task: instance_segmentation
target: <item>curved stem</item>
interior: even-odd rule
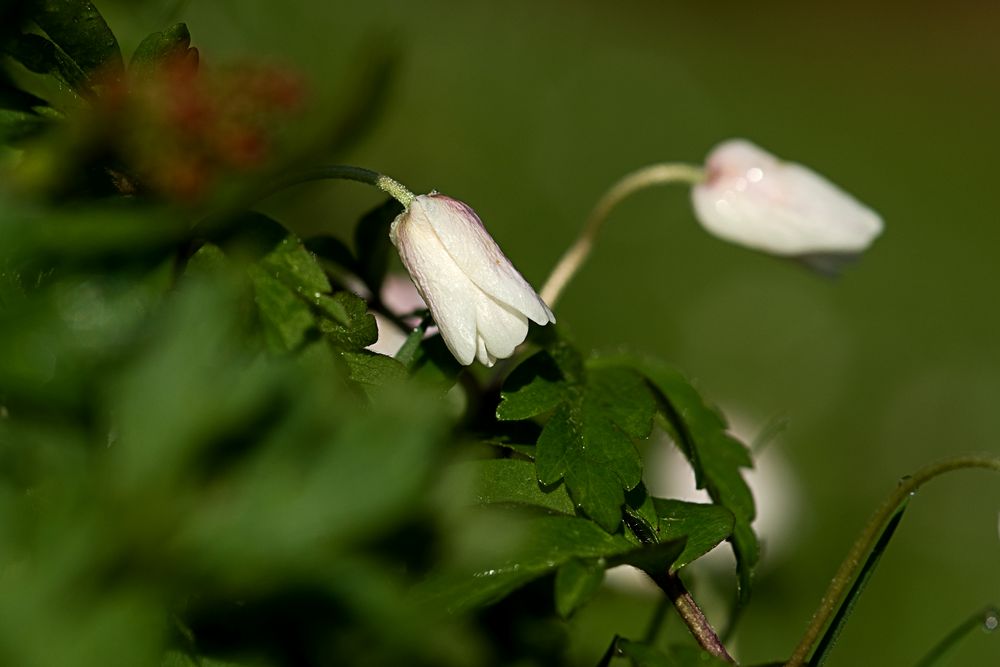
[[[540,296],[553,309],[563,290],[585,261],[592,250],[596,238],[605,221],[613,209],[622,201],[635,192],[652,186],[673,183],[696,184],[704,180],[705,172],[701,167],[686,164],[672,163],[665,163],[645,167],[624,176],[607,191],[595,205],[577,239],[564,254],[550,275],[540,292]]]
[[[388,176],[372,170],[348,165],[325,165],[285,175],[262,194],[261,198],[271,195],[278,191],[295,185],[318,180],[335,179],[350,180],[369,184],[385,192],[401,203],[407,209],[414,198],[414,194],[402,184]]]
[[[883,530],[903,502],[924,484],[941,475],[955,470],[977,468],[1000,472],[1000,458],[970,455],[946,460],[923,468],[911,476],[904,477],[896,488],[873,515],[851,548],[847,556],[840,566],[823,597],[804,635],[785,667],[801,667],[806,664],[808,657],[824,628],[836,612],[838,605],[879,538]]]

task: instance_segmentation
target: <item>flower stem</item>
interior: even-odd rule
[[[615,183],[599,200],[591,212],[577,239],[564,254],[541,289],[540,296],[553,309],[563,290],[584,263],[592,250],[597,236],[612,210],[622,201],[637,191],[653,186],[674,183],[696,184],[704,180],[705,172],[700,166],[675,163],[662,163],[648,166],[628,174]]]
[[[726,662],[734,663],[734,659],[730,655],[707,619],[703,612],[684,585],[679,576],[673,573],[652,577],[664,592],[673,604],[679,615],[699,644],[705,651]]]
[[[402,184],[390,177],[372,170],[348,165],[326,165],[291,173],[283,177],[268,190],[265,196],[294,185],[318,180],[335,179],[350,180],[369,184],[385,192],[401,203],[407,209],[414,198],[414,194]]]
[[[925,483],[941,475],[955,470],[977,468],[1000,472],[1000,458],[971,455],[944,460],[921,469],[911,476],[904,477],[895,489],[876,511],[852,546],[847,556],[840,566],[823,597],[805,633],[785,667],[801,667],[807,663],[809,655],[824,629],[835,614],[840,602],[866,560],[866,555],[872,550],[886,526],[904,502]]]

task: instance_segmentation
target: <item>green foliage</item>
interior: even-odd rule
[[[759,557],[759,546],[751,525],[756,513],[752,495],[739,469],[752,466],[748,448],[728,433],[726,421],[716,410],[708,406],[690,383],[675,370],[659,362],[643,362],[642,367],[660,398],[664,425],[669,430],[694,469],[698,487],[706,489],[714,501],[732,512],[734,519],[732,541],[737,560],[740,584],[740,598],[745,602],[750,596],[753,571]]]
[[[145,74],[160,66],[183,59],[192,58],[197,59],[197,51],[190,48],[191,38],[187,26],[183,23],[179,23],[164,31],[151,33],[138,45],[130,60],[129,67],[129,73],[134,76]]]
[[[587,603],[597,591],[604,579],[605,562],[601,559],[572,559],[560,567],[557,571],[555,579],[555,603],[558,613],[565,618],[569,617],[578,609]]]
[[[722,506],[691,503],[678,500],[654,498],[653,503],[660,522],[660,539],[668,540],[686,537],[685,549],[670,569],[674,571],[694,561],[713,549],[719,544],[731,536],[734,524],[734,517],[728,509]]]
[[[524,419],[555,409],[538,439],[535,461],[538,478],[543,484],[553,484],[564,479],[570,495],[578,506],[607,531],[612,532],[620,525],[626,491],[635,488],[641,481],[641,462],[633,441],[649,436],[655,405],[642,377],[632,369],[604,364],[598,360],[587,363],[567,343],[559,341],[549,349],[538,353],[515,370],[506,381],[497,415],[499,419]]]
[[[18,143],[11,189],[0,191],[0,349],[13,352],[0,356],[0,664],[85,666],[108,663],[186,666],[337,664],[395,665],[552,664],[563,622],[597,599],[607,568],[630,564],[660,581],[729,538],[737,549],[744,592],[756,557],[752,500],[739,471],[750,464],[746,449],[725,432],[725,423],[681,376],[661,366],[587,355],[547,328],[540,347],[501,379],[457,364],[428,318],[390,311],[379,295],[393,264],[389,228],[402,206],[390,199],[361,216],[349,243],[330,235],[303,239],[282,221],[253,210],[263,176],[296,168],[271,152],[259,172],[226,174],[231,181],[215,180],[205,164],[240,162],[259,136],[219,98],[206,98],[188,28],[182,23],[148,35],[131,56],[127,81],[117,40],[93,5],[79,0],[33,0],[0,42],[0,140]],[[653,498],[644,484],[640,447],[652,434],[656,417],[684,451],[714,504]],[[279,76],[239,79],[251,117],[290,100]],[[367,349],[380,337],[373,311],[410,334],[394,359]],[[534,636],[519,655],[496,657],[506,638],[495,621]],[[618,650],[639,664],[660,665],[658,648],[621,640]],[[670,650],[670,664],[702,664],[701,651]],[[25,69],[57,87],[24,90]],[[220,125],[202,124],[208,107],[219,110]]]
[[[30,0],[27,4],[29,17],[44,31],[56,46],[90,77],[96,74],[108,77],[119,77],[123,69],[122,57],[116,38],[101,15],[91,2],[84,0]]]

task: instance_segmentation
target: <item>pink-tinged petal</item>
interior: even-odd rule
[[[554,321],[551,311],[512,265],[485,230],[476,214],[462,203],[439,195],[420,195],[391,223],[390,236],[417,289],[428,305],[447,346],[461,364],[470,364],[474,358],[491,367],[498,358],[508,358],[524,340],[529,330],[529,318],[543,325]]]
[[[706,162],[707,180],[692,189],[692,199],[697,218],[708,231],[723,239],[772,254],[790,256],[830,253],[835,254],[855,254],[865,250],[881,232],[883,225],[880,216],[838,187],[806,167],[782,161],[746,140],[730,140],[714,148]]]
[[[476,298],[481,292],[468,278],[451,258],[426,220],[418,218],[411,218],[394,225],[392,238],[399,251],[401,259],[418,290],[430,309],[447,347],[461,364],[469,365],[477,355],[477,339]]]
[[[486,230],[477,214],[464,203],[440,194],[417,196],[410,205],[411,216],[425,218],[433,227],[442,243],[457,264],[475,284],[492,297],[522,313],[531,320],[542,325],[555,321],[552,312],[515,268]]]

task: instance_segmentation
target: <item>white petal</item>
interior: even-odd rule
[[[512,355],[516,347],[525,340],[529,327],[527,318],[510,307],[495,300],[488,294],[481,292],[476,311],[478,332],[489,354],[496,358],[506,358]]]
[[[492,367],[495,363],[497,357],[492,356],[487,349],[485,341],[482,336],[477,336],[477,358],[485,367]]]
[[[784,162],[747,141],[732,140],[720,144],[710,154],[707,162],[708,180],[692,189],[692,199],[697,217],[707,230],[723,239],[777,255],[797,255],[821,253],[857,253],[866,249],[882,230],[882,220],[876,213],[821,176],[801,165]]]
[[[481,292],[455,263],[447,252],[426,220],[422,218],[407,218],[404,211],[393,224],[392,239],[398,249],[402,260],[421,295],[430,308],[447,347],[461,364],[469,365],[477,354],[477,301]]]
[[[497,300],[510,306],[535,322],[542,325],[555,321],[552,312],[515,268],[486,230],[476,213],[464,203],[442,195],[418,195],[410,205],[411,218],[425,218],[437,233],[439,239],[455,262],[472,281],[485,292]]]

